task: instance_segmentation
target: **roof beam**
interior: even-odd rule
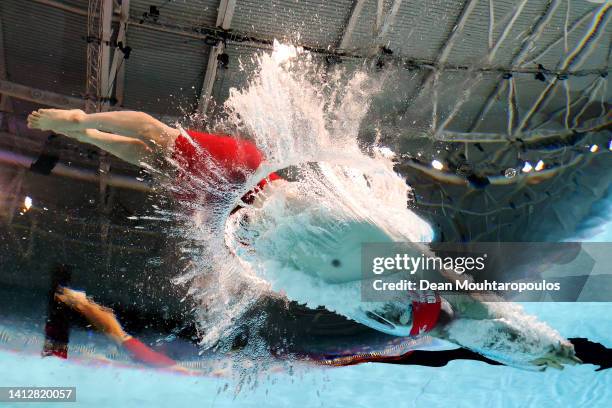
[[[432,108],[432,112],[431,127],[432,131],[436,131],[438,124],[438,86],[440,71],[444,70],[447,61],[453,46],[460,34],[463,30],[470,16],[479,0],[466,0],[457,19],[446,40],[439,50],[435,61],[429,70],[424,73],[423,78],[417,89],[416,94],[413,100],[417,100],[423,93],[431,83],[433,94],[433,98],[431,98]],[[405,108],[404,112],[408,110],[411,103]]]
[[[515,8],[513,12],[512,17],[501,32],[500,36],[493,47],[489,52],[487,56],[487,61],[490,65],[494,59],[497,52],[504,41],[509,34],[516,21],[521,14],[528,0],[522,0]]]
[[[580,17],[575,20],[570,26],[566,28],[564,26],[564,32],[561,34],[552,42],[541,51],[534,56],[522,62],[521,66],[529,65],[536,62],[540,58],[544,55],[548,53],[551,49],[558,45],[566,36],[568,36],[585,23],[593,13],[593,10],[589,10]]]
[[[62,109],[85,109],[85,100],[80,98],[73,97],[49,91],[42,90],[13,82],[4,80],[0,80],[0,94],[46,106]],[[172,116],[151,114],[157,117],[162,121],[168,123],[176,122],[180,118]]]
[[[567,71],[575,65],[580,66],[584,61],[583,56],[589,53],[594,44],[597,44],[598,37],[604,32],[611,15],[610,10],[612,7],[612,2],[604,2],[597,10],[588,29],[575,47],[558,67],[561,72]],[[520,132],[528,127],[532,118],[542,107],[546,105],[553,90],[556,86],[559,80],[559,76],[555,76],[550,81],[520,123],[516,130]]]
[[[439,50],[437,55],[434,69],[426,72],[417,91],[416,100],[431,83],[433,92],[432,105],[432,112],[431,127],[432,131],[439,133],[450,121],[458,111],[458,105],[456,105],[449,117],[443,122],[438,130],[438,86],[440,73],[448,59],[453,46],[466,24],[470,16],[479,0],[467,0],[464,5],[455,24],[448,36],[444,44]],[[467,95],[464,95],[465,98],[469,97],[470,88],[466,89]]]
[[[52,169],[51,174],[59,176],[71,178],[84,181],[98,183],[100,182],[100,176],[98,172],[92,169],[79,168],[79,167],[66,165],[60,162]],[[145,192],[151,191],[150,185],[135,178],[126,175],[108,174],[107,183],[114,187],[122,188]],[[31,165],[36,159],[36,158],[6,150],[0,148],[0,164],[21,167],[29,169]]]
[[[23,100],[57,108],[68,109],[85,109],[85,102],[83,99],[67,96],[52,92],[38,89],[4,80],[0,80],[0,94]]]
[[[226,30],[207,26],[193,27],[183,27],[142,22],[130,17],[129,22],[130,26],[158,32],[162,32],[204,41],[214,38],[222,38],[228,43],[234,43],[258,49],[271,49],[272,45],[271,40],[251,36],[247,34],[234,32],[230,33]],[[405,57],[388,57],[393,61],[411,68],[445,71],[467,71],[507,73],[505,72],[534,73],[539,71],[535,68],[508,67],[502,66],[477,66],[470,64],[450,64],[446,63],[439,67],[435,61]],[[361,54],[320,48],[306,44],[301,44],[305,49],[317,54],[328,55],[335,55],[347,58],[363,59],[367,56]],[[87,10],[83,10],[77,7],[68,6],[55,0],[28,0],[83,16],[87,16]],[[566,75],[597,75],[606,74],[600,69],[582,69],[571,71],[565,71]],[[119,21],[119,16],[114,16],[112,21]],[[551,74],[557,74],[556,70],[550,70]],[[501,19],[497,24],[501,24],[505,19]],[[571,26],[567,33],[573,32]],[[526,65],[531,61],[527,61],[522,65]],[[512,18],[508,14],[507,19]]]
[[[236,4],[236,0],[221,0],[219,5],[216,26],[222,28],[226,30],[230,28]]]
[[[467,0],[464,5],[458,18],[456,23],[451,30],[444,44],[438,52],[438,55],[436,59],[436,65],[439,69],[444,66],[449,56],[453,46],[460,34],[463,30],[470,16],[478,2],[478,0]],[[433,78],[435,71],[429,71],[425,76],[420,87],[421,90],[425,88]]]
[[[511,67],[516,67],[521,66],[532,48],[534,47],[536,42],[540,37],[543,31],[560,4],[560,0],[549,0],[546,5],[542,13],[533,27],[530,34],[523,42],[520,48],[511,61]],[[498,83],[491,93],[489,94],[485,103],[469,127],[469,131],[473,131],[488,113],[499,96],[508,86],[507,81],[500,84]]]
[[[338,46],[339,49],[347,49],[351,39],[354,30],[366,0],[354,0],[353,5],[350,16],[345,27]]]
[[[377,28],[375,37],[376,47],[383,45],[386,40],[388,34],[395,21],[395,19],[400,8],[402,0],[394,0],[394,1],[390,9],[387,13],[384,13],[384,7],[383,9],[384,2],[380,1],[377,9],[376,28]]]
[[[222,41],[218,41],[216,45],[211,48],[205,73],[202,89],[200,95],[197,112],[203,116],[207,113],[214,86],[215,81],[218,69],[218,58],[225,50],[225,43]],[[236,0],[221,0],[218,9],[218,13],[216,25],[226,30],[230,28],[233,15],[236,3]]]

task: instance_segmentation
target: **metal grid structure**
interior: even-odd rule
[[[89,0],[87,16],[87,38],[86,77],[86,88],[85,95],[86,99],[85,110],[88,112],[96,112],[101,110],[101,104],[102,72],[101,68],[102,62],[102,38],[103,34],[102,25],[102,0]]]

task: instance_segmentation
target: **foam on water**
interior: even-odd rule
[[[337,310],[343,309],[329,303],[329,295],[315,300],[310,296],[318,291],[295,291],[292,286],[280,282],[311,282],[310,289],[318,286],[316,277],[327,276],[316,268],[326,265],[340,245],[338,234],[356,225],[363,227],[361,240],[355,240],[355,251],[359,251],[359,242],[378,237],[384,241],[429,241],[432,237],[431,227],[406,208],[409,186],[392,170],[391,152],[378,149],[360,149],[357,136],[361,122],[368,110],[371,99],[380,89],[380,80],[360,71],[353,73],[345,84],[340,82],[345,75],[324,72],[308,53],[296,47],[275,43],[273,52],[255,56],[258,68],[244,89],[232,89],[224,107],[225,117],[219,126],[234,129],[238,134],[252,138],[267,159],[255,175],[247,175],[244,183],[235,183],[217,174],[213,177],[193,177],[186,183],[177,183],[169,187],[180,196],[189,196],[182,203],[180,234],[187,237],[183,250],[191,264],[175,282],[189,283],[191,294],[200,302],[199,319],[203,328],[203,345],[213,345],[227,333],[258,298],[276,289],[282,289],[293,299],[316,306],[322,305]],[[246,212],[251,221],[247,229],[239,228],[236,216],[228,223],[232,211],[245,193],[270,172],[290,167],[298,176],[298,182],[281,183],[261,193],[255,204],[238,212],[242,218]],[[234,253],[246,254],[239,241],[256,237],[249,257],[237,258]],[[357,275],[339,277],[354,287]],[[353,302],[358,298],[353,291],[344,298]],[[298,251],[303,256],[301,262],[296,259]],[[304,272],[300,278],[295,273]]]
[[[243,320],[245,314],[261,296],[279,293],[311,307],[322,306],[349,317],[360,304],[360,245],[364,242],[413,242],[415,251],[425,250],[418,242],[429,242],[433,237],[432,227],[407,208],[409,188],[401,177],[393,171],[392,152],[379,146],[359,146],[358,131],[373,98],[381,89],[383,77],[363,71],[329,73],[315,62],[310,54],[300,49],[275,42],[274,51],[254,56],[257,67],[245,89],[232,89],[224,107],[225,116],[218,125],[252,138],[267,159],[254,175],[247,174],[243,184],[224,179],[220,172],[212,177],[192,177],[188,183],[176,183],[170,187],[178,194],[189,196],[178,216],[183,218],[179,234],[186,238],[183,252],[191,263],[176,282],[189,284],[191,294],[199,305],[196,312],[202,331],[204,347],[221,344]],[[452,335],[459,342],[482,352],[488,351],[502,359],[519,364],[539,355],[562,339],[555,331],[533,319],[525,319],[525,313],[511,305],[490,305],[491,317],[488,321],[463,321],[452,326]],[[241,197],[271,172],[289,168],[297,181],[275,183],[258,194],[254,203],[231,215]],[[519,345],[503,332],[522,332],[526,338]],[[261,344],[249,352],[264,356],[266,346]],[[258,325],[258,320],[251,318],[248,325]],[[472,333],[481,333],[484,337],[474,337]]]

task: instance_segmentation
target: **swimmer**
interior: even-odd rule
[[[127,162],[138,166],[145,164],[157,170],[164,166],[164,162],[158,158],[168,151],[172,151],[172,158],[177,161],[182,171],[204,177],[210,174],[211,170],[201,155],[200,151],[206,151],[230,181],[237,182],[244,181],[247,175],[254,173],[264,160],[263,155],[252,142],[244,139],[170,127],[146,113],[133,111],[116,111],[87,114],[81,110],[40,109],[28,115],[27,124],[30,129],[50,130],[81,142],[93,145]],[[281,180],[277,173],[273,173],[259,182],[257,188],[262,189],[269,182]],[[253,198],[250,194],[245,199]]]
[[[152,349],[137,339],[125,332],[112,310],[96,303],[90,298],[86,296],[85,292],[73,290],[66,287],[59,287],[54,295],[56,299],[80,314],[86,318],[88,322],[114,342],[124,348],[135,361],[140,362],[151,367],[161,368],[186,374],[193,374],[193,372],[182,366],[172,359],[164,354],[156,351]]]
[[[67,287],[58,287],[55,298],[81,315],[95,328],[106,335],[110,340],[124,348],[134,360],[154,368],[160,368],[184,374],[197,375],[202,373],[195,370],[189,370],[162,352],[154,350],[126,332],[111,309],[100,305],[81,291],[74,290]],[[394,357],[376,356],[368,356],[362,353],[348,354],[340,357],[320,351],[317,355],[301,355],[305,360],[329,366],[343,366],[359,364],[368,362],[426,366],[433,367],[442,367],[454,360],[467,360],[478,361],[493,365],[503,365],[498,362],[482,356],[464,348],[439,351],[410,351]],[[583,338],[574,338],[569,340],[577,349],[577,355],[586,363],[598,365],[598,371],[607,369],[612,366],[612,350],[607,348],[602,345]],[[190,357],[198,355],[199,349],[197,344],[192,344],[192,349],[186,351],[182,342],[178,348],[180,354],[186,355]],[[283,352],[274,353],[278,357],[283,359],[284,354],[293,358],[300,358],[291,347],[287,348],[287,344],[283,343]],[[228,368],[218,368],[209,373],[213,376],[228,376]],[[550,365],[536,360],[535,365],[542,368],[551,367],[562,369],[561,365]],[[352,330],[350,326],[343,329],[348,333]],[[172,341],[166,345],[172,349]]]
[[[211,174],[199,151],[205,151],[215,160],[230,181],[243,181],[248,173],[253,174],[264,161],[263,155],[252,142],[243,139],[173,128],[142,112],[118,111],[87,114],[80,110],[40,109],[28,115],[28,128],[49,130],[95,146],[129,163],[139,165],[143,163],[160,170],[164,163],[157,159],[169,150],[184,172],[204,176]],[[368,310],[349,317],[376,330],[396,335],[418,337],[426,333],[472,349],[486,355],[486,349],[479,349],[465,324],[481,323],[482,334],[494,337],[501,333],[505,343],[496,345],[503,353],[512,354],[518,349],[532,360],[521,362],[537,366],[558,368],[565,364],[578,363],[572,344],[543,328],[538,339],[523,339],[520,325],[511,325],[503,314],[468,296],[443,301],[437,294],[434,301],[417,297],[411,300],[409,309],[401,305],[399,312],[387,310],[377,314],[378,310]],[[313,239],[309,240],[301,236],[289,237],[286,242],[300,243],[287,251],[276,251],[277,256],[289,256],[288,262],[297,262],[302,269],[330,284],[359,280],[361,272],[354,261],[359,259],[358,253],[363,237],[380,237],[383,242],[391,242],[389,235],[375,225],[342,223],[344,229],[330,238],[337,246],[321,240],[320,228],[315,229]],[[405,240],[416,243],[431,240],[421,238],[431,236],[431,230],[427,223],[413,214],[414,219],[409,224],[408,232],[400,236]],[[270,183],[283,180],[273,172],[257,185],[262,190]],[[529,352],[534,342],[540,345],[547,344],[549,348],[540,347],[535,358]],[[307,206],[313,203],[296,203],[295,212],[302,213],[301,205]],[[518,322],[527,318],[525,314],[515,313]],[[390,319],[392,328],[388,329]]]

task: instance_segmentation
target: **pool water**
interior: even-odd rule
[[[69,406],[98,407],[188,406],[201,407],[280,407],[284,406],[323,407],[399,407],[470,407],[474,406],[513,407],[535,406],[540,407],[609,407],[612,403],[612,370],[596,371],[593,365],[567,367],[563,371],[529,372],[501,366],[489,366],[481,362],[455,361],[442,368],[377,364],[372,363],[342,368],[309,368],[292,375],[282,372],[269,375],[256,386],[236,391],[236,384],[222,378],[192,377],[137,368],[123,368],[77,364],[57,359],[0,351],[0,383],[4,386],[77,386],[77,403],[64,403]],[[609,316],[610,303],[540,303],[525,305],[526,309],[549,323],[567,337],[585,337],[611,347],[612,320]],[[39,403],[31,403],[37,407],[44,406]],[[19,403],[23,408],[31,404]],[[59,402],[51,406],[62,406]]]
[[[25,354],[0,348],[0,386],[75,386],[77,390],[77,403],[49,403],[52,407],[166,407],[314,407],[506,407],[612,407],[612,369],[596,372],[594,365],[567,367],[562,371],[551,369],[544,372],[534,372],[470,361],[453,361],[444,367],[437,368],[369,363],[355,366],[337,368],[305,367],[290,373],[285,371],[265,374],[255,386],[246,386],[239,390],[235,381],[221,378],[187,376],[135,367],[120,367],[103,364],[86,364],[52,358],[41,359],[36,353]],[[611,303],[525,303],[525,309],[558,330],[565,337],[584,337],[612,348]],[[596,208],[598,215],[583,227],[580,241],[612,242],[612,221],[606,219],[612,204],[609,197]],[[43,407],[44,403],[19,403],[19,407]],[[96,341],[104,341],[101,335]]]

